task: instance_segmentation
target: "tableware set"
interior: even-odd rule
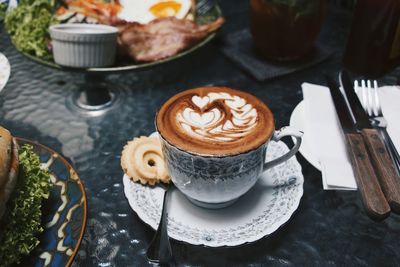
[[[367,145],[381,184],[384,193],[393,211],[399,212],[400,204],[400,184],[398,181],[398,176],[394,163],[390,154],[389,146],[381,137],[380,133],[371,122],[366,115],[368,114],[363,111],[362,106],[355,92],[355,90],[348,74],[345,71],[341,72],[339,77],[353,112],[357,127],[361,132],[364,139]]]
[[[175,190],[171,193],[162,186],[157,186],[164,190],[161,208],[161,216],[156,233],[147,251],[147,256],[149,260],[160,263],[171,263],[173,258],[168,240],[167,231],[171,233],[174,229],[169,229],[170,223],[176,215],[171,212],[178,207],[169,207],[170,194],[178,194],[184,196],[183,203],[189,201],[190,205],[204,211],[204,216],[211,216],[209,221],[225,221],[227,216],[231,221],[236,216],[238,221],[242,220],[243,214],[226,215],[245,204],[242,198],[255,187],[264,188],[256,184],[264,174],[268,177],[268,173],[279,165],[283,165],[294,156],[300,146],[302,133],[289,127],[284,127],[280,130],[275,131],[273,115],[266,105],[252,95],[234,89],[223,87],[202,87],[184,91],[172,97],[162,105],[156,116],[155,122],[158,133],[152,138],[158,138],[161,142],[163,158]],[[275,149],[273,144],[279,144],[279,140],[286,136],[293,136],[295,142],[294,147],[276,155],[271,159],[264,156]],[[141,207],[137,205],[140,200],[131,198],[139,195],[142,200],[146,193],[131,193],[137,183],[129,182],[124,182],[126,195],[133,209],[139,214]],[[127,144],[132,146],[132,150],[124,150],[121,160],[121,164],[128,161],[126,151],[135,156],[140,162],[146,153],[144,147],[140,149],[134,147],[136,139]],[[282,182],[275,181],[272,189],[266,186],[266,190],[278,190],[277,187],[287,188],[297,183],[297,179],[291,176],[288,181]],[[263,220],[270,221],[272,213],[261,204],[264,220],[257,219],[261,227],[265,227]],[[217,239],[228,237],[222,232],[222,236],[206,235],[205,240],[210,242],[214,240],[218,242],[215,246],[221,246]],[[200,125],[194,136],[186,129],[188,124],[195,128]],[[126,175],[124,181],[133,175],[139,175],[139,169],[132,174],[123,167]],[[263,193],[256,196],[265,195],[269,204],[267,208],[271,207],[273,201],[268,198],[268,193]],[[204,129],[208,129],[206,136],[199,139],[198,135]],[[248,145],[239,149],[235,143],[240,141]],[[192,229],[194,221],[200,221],[202,217],[194,219],[188,226]],[[150,189],[153,194],[155,190],[144,184],[142,188]],[[175,124],[169,120],[175,121],[185,120]],[[254,208],[250,206],[246,208],[254,212]],[[279,198],[280,204],[284,205],[283,200]],[[238,231],[244,232],[241,225]],[[146,206],[145,211],[152,211]],[[270,178],[264,178],[269,183]],[[184,236],[182,231],[178,236]],[[222,137],[224,141],[217,141]],[[182,137],[183,143],[178,140]],[[252,143],[249,139],[256,140]]]
[[[146,257],[152,262],[170,265],[174,263],[169,237],[189,244],[210,247],[231,247],[254,242],[273,233],[289,220],[298,207],[303,191],[304,180],[300,165],[294,156],[298,149],[315,167],[320,167],[318,161],[306,149],[304,144],[312,141],[307,139],[301,147],[302,133],[285,127],[275,132],[265,145],[251,152],[241,154],[237,157],[207,157],[203,155],[196,155],[175,147],[156,133],[154,133],[162,142],[166,161],[175,184],[169,186],[159,185],[151,187],[132,182],[125,174],[123,178],[124,192],[129,204],[143,222],[157,230],[147,250]],[[341,72],[340,79],[344,94],[335,81],[327,76],[327,81],[346,140],[349,153],[360,193],[368,215],[375,220],[385,219],[391,211],[400,212],[400,186],[398,182],[398,169],[400,165],[397,151],[386,130],[386,123],[382,113],[376,91],[371,96],[371,90],[359,89],[365,100],[360,104],[347,73]],[[65,224],[74,223],[80,231],[79,239],[72,238],[70,247],[63,251],[56,250],[44,252],[38,257],[47,262],[55,261],[57,253],[63,253],[59,264],[70,265],[76,253],[81,241],[86,221],[86,199],[83,186],[75,171],[61,155],[36,143],[20,139],[21,143],[31,143],[41,153],[41,157],[51,170],[58,173],[59,169],[52,169],[53,161],[59,162],[72,175],[68,179],[71,187],[75,188],[68,203],[75,202],[71,214],[63,217],[63,224],[57,224],[57,231],[62,231],[60,246],[73,233],[64,233]],[[239,163],[250,171],[246,173],[242,170],[229,173],[233,181],[232,185],[226,183],[221,187],[216,186],[211,190],[209,185],[203,185],[207,181],[198,173],[204,173],[216,166],[221,166],[225,175],[230,167]],[[114,64],[108,59],[96,67],[84,70],[88,72],[110,72],[140,68],[155,65],[149,64],[100,68]],[[84,67],[95,66],[91,63],[77,63],[73,65],[65,62],[75,50],[71,49],[69,53],[57,52],[59,47],[54,45],[55,55],[59,53],[65,55],[65,59],[55,58],[56,63],[63,66]],[[203,0],[197,6],[198,14],[203,15],[216,6],[214,1]],[[183,163],[195,160],[202,161],[201,168],[187,169]],[[181,181],[200,181],[197,187],[189,192]],[[280,139],[286,136],[292,136],[295,144],[290,150]],[[54,184],[65,190],[65,181],[56,174]],[[62,68],[52,63],[33,58],[37,61],[56,68]],[[299,105],[292,114],[299,114],[302,107]],[[53,216],[61,212],[52,207]],[[239,181],[251,181],[245,187]],[[218,175],[213,175],[211,182],[218,180]],[[47,226],[51,227],[57,223],[50,221]],[[177,57],[194,50],[188,50]],[[51,195],[58,198],[57,192]],[[50,231],[46,229],[46,236]]]
[[[391,210],[395,212],[399,212],[400,197],[400,186],[395,168],[384,143],[380,136],[379,132],[372,126],[355,92],[351,81],[346,72],[341,72],[339,77],[345,92],[345,97],[341,92],[335,81],[331,78],[327,76],[327,81],[341,126],[344,132],[346,144],[351,161],[358,187],[360,193],[367,213],[372,218],[378,220],[384,219],[389,215]]]

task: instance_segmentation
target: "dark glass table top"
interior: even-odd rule
[[[248,0],[234,1],[224,0],[219,3],[227,21],[219,35],[213,42],[195,53],[173,62],[148,70],[105,75],[105,80],[119,91],[120,100],[113,109],[100,116],[84,116],[65,107],[75,83],[84,79],[82,74],[62,71],[42,66],[28,59],[16,51],[1,25],[0,50],[11,62],[11,77],[5,88],[0,94],[0,124],[11,130],[14,135],[37,141],[63,154],[75,167],[84,183],[88,201],[88,217],[86,229],[82,243],[73,265],[78,266],[143,266],[152,265],[146,260],[145,252],[154,232],[148,225],[144,224],[130,207],[123,192],[122,173],[120,165],[120,155],[123,145],[135,136],[148,135],[154,131],[154,116],[161,104],[174,94],[185,89],[207,85],[224,85],[248,91],[263,100],[275,113],[277,128],[288,125],[292,110],[302,99],[301,84],[305,82],[324,84],[324,74],[336,75],[340,70],[342,53],[350,23],[351,13],[329,5],[319,41],[336,52],[330,59],[318,65],[286,76],[262,83],[257,82],[234,65],[220,53],[222,35],[248,27]],[[172,246],[178,266],[355,266],[397,266],[400,262],[400,216],[393,214],[383,222],[374,222],[366,216],[357,192],[351,191],[323,191],[321,180],[321,173],[309,164],[299,153],[297,157],[302,166],[305,180],[303,197],[297,210],[289,221],[274,233],[254,243],[232,248],[208,248],[172,241]],[[381,79],[379,84],[396,84],[400,70],[396,69]]]

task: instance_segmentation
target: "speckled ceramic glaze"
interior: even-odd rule
[[[211,156],[194,154],[180,149],[172,145],[160,135],[164,157],[172,180],[175,186],[195,204],[207,208],[222,208],[230,205],[254,186],[262,172],[270,168],[287,160],[297,152],[301,142],[301,137],[302,133],[287,127],[283,127],[280,131],[276,131],[271,139],[278,141],[285,136],[293,136],[296,140],[295,145],[289,152],[270,162],[264,163],[266,153],[269,141],[257,148],[246,153],[224,156]]]
[[[40,144],[27,140],[18,138],[19,145],[27,144],[32,145],[35,152],[39,155],[42,165],[49,169],[53,186],[50,191],[50,195],[48,199],[43,202],[43,212],[42,219],[44,230],[43,234],[39,237],[40,243],[35,249],[27,258],[23,260],[22,266],[70,266],[79,248],[84,232],[86,221],[86,197],[83,185],[77,173],[69,163],[58,153]]]

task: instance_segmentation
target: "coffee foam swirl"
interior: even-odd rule
[[[246,100],[238,96],[222,92],[212,92],[203,97],[195,95],[190,99],[196,108],[187,107],[182,111],[178,112],[176,118],[181,126],[191,137],[203,140],[220,142],[233,141],[240,139],[247,135],[254,129],[257,124],[257,111],[252,105],[247,103]]]
[[[183,150],[194,153],[205,155],[231,155],[245,152],[257,148],[266,142],[271,136],[274,130],[274,121],[272,113],[264,103],[255,97],[245,92],[225,87],[203,87],[184,91],[170,98],[161,108],[157,115],[156,120],[157,130],[163,138],[171,144]]]

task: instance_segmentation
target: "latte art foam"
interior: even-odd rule
[[[191,100],[196,108],[187,107],[182,111],[177,113],[176,119],[184,130],[192,137],[202,140],[221,142],[232,141],[242,138],[250,133],[254,129],[257,124],[257,111],[252,105],[247,103],[246,100],[238,96],[220,92],[215,93],[213,92],[202,98],[194,94]],[[222,110],[218,109],[222,106]],[[212,109],[209,108],[211,105]],[[218,102],[218,104],[213,103]]]
[[[273,132],[274,128],[274,122],[272,113],[265,104],[255,97],[244,92],[224,87],[203,87],[182,92],[174,96],[164,104],[157,115],[156,122],[158,131],[165,140],[183,150],[194,153],[210,155],[227,155],[241,153],[254,149],[265,143],[269,139]]]

